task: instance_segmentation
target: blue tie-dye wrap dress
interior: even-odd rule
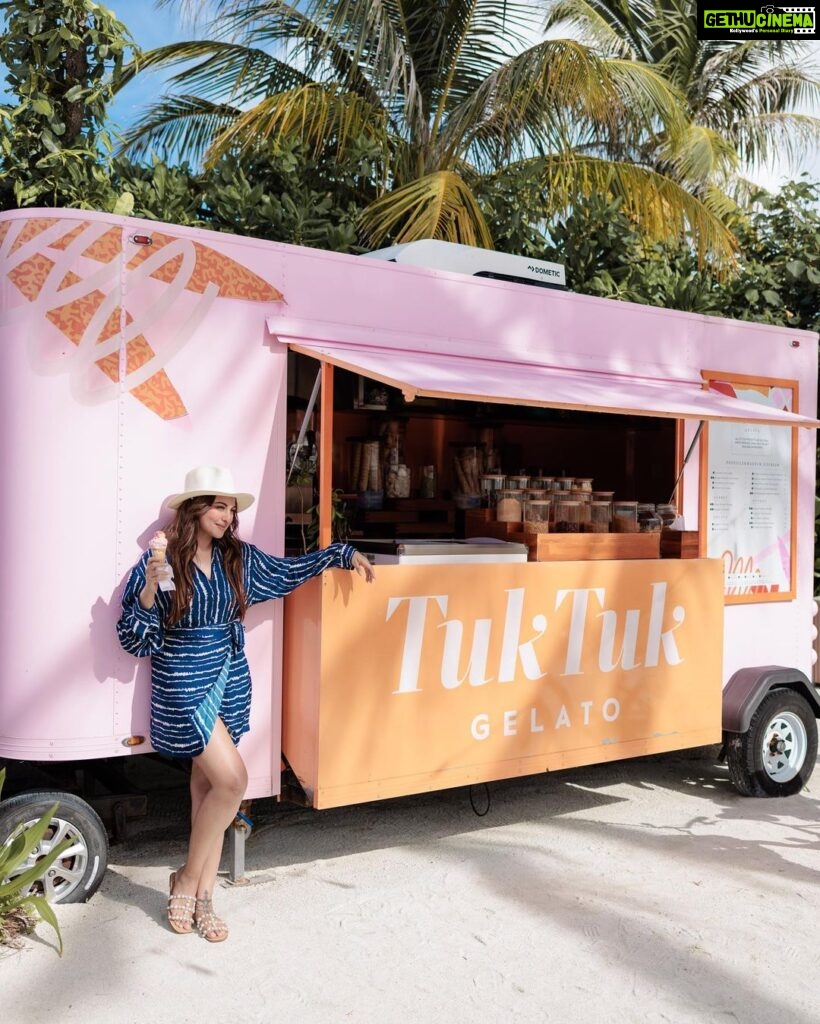
[[[214,729],[217,717],[221,717],[235,744],[249,728],[251,680],[244,649],[244,632],[236,603],[225,572],[220,547],[214,543],[210,579],[194,564],[191,606],[180,621],[170,628],[164,625],[171,608],[171,595],[159,590],[153,608],[147,611],[138,602],[146,581],[145,568],[150,553],[146,552],[131,572],[122,598],[122,614],[116,626],[120,643],[127,652],[139,657],[152,656],[151,743],[158,752],[175,757],[192,757],[202,753]],[[250,544],[242,543],[243,580],[249,606],[267,600],[283,597],[309,579],[332,567],[352,569],[353,546],[339,543],[297,558],[272,557]]]

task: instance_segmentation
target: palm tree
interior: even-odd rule
[[[634,160],[634,147],[623,146],[624,158],[617,156],[618,138],[664,133],[670,153],[688,129],[676,91],[657,70],[621,56],[600,57],[574,39],[543,39],[537,5],[508,0],[310,0],[296,5],[273,0],[213,0],[212,38],[172,44],[144,54],[139,68],[182,66],[171,80],[171,92],[150,108],[126,140],[132,151],[175,150],[211,166],[229,151],[250,158],[284,138],[297,138],[323,152],[329,146],[344,155],[356,140],[368,140],[379,152],[376,192],[360,223],[368,244],[433,237],[492,247],[492,238],[476,196],[476,186],[498,176],[537,179],[548,212],[567,208],[581,194],[596,192],[620,198],[624,209],[650,238],[678,237],[690,230],[702,250],[723,257],[731,251],[732,237],[722,222],[731,204],[714,190],[695,196],[669,175]]]
[[[742,41],[698,40],[695,3],[690,0],[556,0],[548,6],[547,31],[571,30],[592,44],[598,53],[639,61],[658,70],[683,95],[689,122],[687,138],[675,140],[676,153],[671,159],[664,134],[648,134],[640,148],[641,160],[685,183],[694,175],[704,181],[710,164],[714,179],[741,184],[736,175],[762,166],[775,154],[788,158],[795,169],[815,150],[820,134],[820,120],[799,111],[818,106],[820,84],[809,66],[805,44],[788,41]]]

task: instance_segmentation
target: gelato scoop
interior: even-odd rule
[[[173,571],[171,563],[167,560],[166,555],[168,540],[164,532],[157,530],[149,541],[150,552],[153,557],[161,560],[165,564],[157,567],[158,588],[163,591],[171,591],[176,589],[173,580]]]
[[[165,559],[168,542],[166,535],[163,531],[156,531],[150,540],[149,545],[152,555],[157,558]]]

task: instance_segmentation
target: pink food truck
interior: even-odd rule
[[[86,900],[98,886],[106,865],[107,831],[91,805],[126,814],[115,793],[84,799],[66,779],[104,777],[121,758],[149,753],[149,664],[121,650],[114,634],[124,580],[155,529],[168,521],[163,505],[193,465],[223,464],[258,500],[241,518],[240,536],[275,555],[291,549],[311,523],[306,508],[318,493],[317,543],[329,544],[340,520],[378,569],[373,586],[342,570],[329,570],[282,601],[255,606],[245,618],[245,647],[254,683],[250,732],[241,742],[252,798],[286,795],[320,809],[722,742],[731,780],[747,796],[798,793],[815,765],[820,704],[814,685],[813,549],[818,345],[814,334],[581,296],[555,287],[561,268],[521,259],[431,243],[351,256],[86,211],[30,210],[0,214],[1,473],[14,516],[0,535],[3,597],[0,625],[0,762],[33,767],[59,781],[9,795],[0,806],[0,844],[60,799],[50,831],[33,860],[63,836],[75,840],[41,885],[53,900]],[[315,451],[297,479],[287,455],[307,450],[293,435],[308,428]]]

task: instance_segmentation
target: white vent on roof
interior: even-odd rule
[[[564,265],[440,240],[419,240],[362,254],[367,257],[433,269],[447,270],[477,276],[562,289],[566,288]]]

